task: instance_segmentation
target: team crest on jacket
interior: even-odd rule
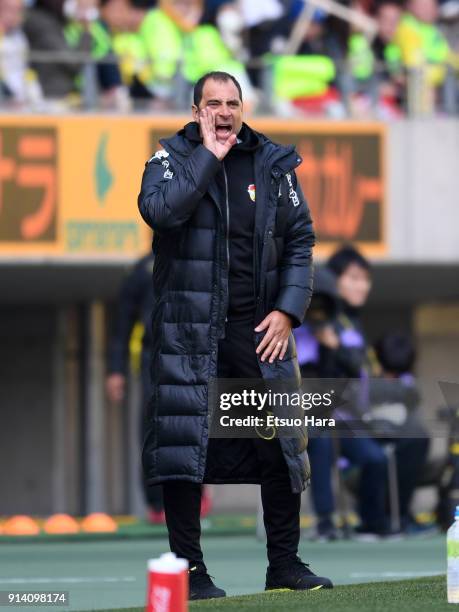
[[[247,191],[252,202],[255,202],[256,198],[256,188],[254,184],[250,184],[247,189]]]

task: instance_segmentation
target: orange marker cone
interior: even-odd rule
[[[27,536],[33,535],[37,535],[40,533],[40,529],[36,521],[30,517],[25,515],[17,515],[10,518],[4,523],[3,528],[4,535]]]
[[[44,531],[49,534],[71,534],[78,533],[80,530],[79,526],[77,522],[74,518],[67,514],[54,514],[47,519],[44,524]]]
[[[81,526],[82,530],[86,532],[116,532],[118,528],[116,523],[113,518],[108,515],[104,513],[93,513],[89,515],[82,521]]]

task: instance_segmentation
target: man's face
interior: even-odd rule
[[[346,301],[350,305],[357,308],[363,306],[367,300],[369,292],[371,288],[371,278],[368,271],[355,263],[351,263],[345,270],[337,280],[337,286],[340,297]]]
[[[0,0],[0,31],[7,33],[20,27],[23,21],[24,13],[24,5],[22,0]]]
[[[103,19],[111,29],[123,32],[131,30],[129,27],[130,21],[131,8],[128,4],[126,0],[110,0],[101,7],[101,15]]]
[[[199,111],[205,108],[209,109],[214,119],[215,124],[217,141],[223,145],[232,134],[237,135],[242,127],[242,122],[243,106],[236,86],[231,79],[224,81],[209,79],[204,83],[202,98],[197,108],[194,104],[192,110],[194,120],[199,123]]]
[[[427,23],[433,23],[437,20],[438,14],[438,7],[437,0],[411,0],[408,5],[409,11],[420,21]]]
[[[203,4],[202,0],[160,0],[159,6],[163,10],[173,19],[180,28],[185,30],[194,29],[199,23],[203,14]]]

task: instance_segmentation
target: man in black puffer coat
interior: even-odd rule
[[[265,588],[307,589],[333,586],[327,578],[316,577],[298,557],[300,496],[309,478],[306,437],[273,439],[208,439],[208,384],[210,378],[300,379],[292,328],[302,323],[312,290],[312,251],[314,236],[309,211],[293,171],[301,161],[293,147],[279,146],[242,123],[242,96],[239,84],[230,74],[217,72],[205,75],[194,87],[193,121],[171,138],[160,141],[163,147],[147,162],[138,203],[143,218],[155,232],[153,242],[155,299],[152,323],[152,394],[149,419],[143,450],[143,465],[148,483],[162,483],[171,550],[190,562],[190,600],[225,596],[224,590],[215,587],[207,573],[200,545],[199,505],[202,483],[261,483],[269,565]]]

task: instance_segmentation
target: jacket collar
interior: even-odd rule
[[[261,163],[269,172],[276,179],[285,174],[292,171],[300,164],[302,160],[293,145],[286,146],[275,143],[265,137],[266,139],[263,158]]]
[[[253,144],[258,139],[258,143],[254,148],[256,158],[262,167],[276,178],[291,171],[301,163],[301,158],[296,151],[294,146],[285,146],[273,142],[263,134],[254,130],[244,123],[242,128],[250,131],[253,136],[251,140]],[[160,144],[182,164],[196,147],[202,142],[195,122],[190,122],[172,137],[160,140]]]

